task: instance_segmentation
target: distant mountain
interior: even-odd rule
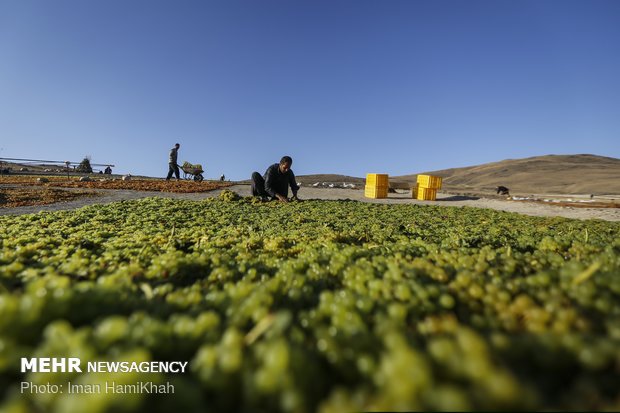
[[[620,159],[587,154],[576,155],[549,155],[518,159],[510,159],[475,166],[420,172],[443,177],[443,191],[455,193],[484,194],[495,193],[496,187],[500,185],[508,187],[512,195],[549,194],[569,194],[620,195]],[[317,182],[328,182],[336,184],[345,182],[355,184],[359,187],[364,186],[365,178],[330,174],[297,176],[297,180],[304,185],[311,185]],[[416,182],[417,174],[398,176],[390,176],[390,186],[399,189],[408,189]]]
[[[297,182],[303,185],[311,185],[317,183],[324,183],[322,182],[338,184],[346,183],[364,186],[365,182],[365,177],[362,178],[358,177],[353,177],[344,175],[330,174],[316,174],[312,175],[297,175],[296,178]]]
[[[511,159],[474,166],[422,172],[443,177],[443,189],[447,191],[465,192],[469,191],[492,192],[497,186],[502,185],[510,189],[511,194],[580,194],[611,195],[620,194],[620,159],[587,154],[577,155],[550,155],[519,159]],[[417,174],[390,177],[390,182],[411,184],[416,181]]]

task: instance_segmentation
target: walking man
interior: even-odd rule
[[[180,180],[180,175],[179,168],[177,162],[178,154],[178,150],[181,144],[176,143],[174,147],[170,150],[169,157],[169,169],[168,174],[166,180],[170,180],[174,172],[177,180]]]
[[[291,169],[292,159],[289,155],[281,158],[280,163],[275,163],[268,168],[263,177],[257,172],[253,172],[252,177],[252,196],[260,196],[262,200],[278,200],[282,202],[288,202],[288,187],[290,186],[293,195],[292,199],[296,200],[299,187],[296,182],[295,175]]]

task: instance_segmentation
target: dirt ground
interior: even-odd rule
[[[576,219],[599,219],[611,221],[620,221],[620,208],[592,208],[580,206],[561,206],[548,203],[523,200],[517,201],[493,197],[493,198],[470,196],[461,196],[439,193],[436,201],[421,201],[412,199],[408,190],[395,193],[390,193],[386,199],[369,199],[364,197],[364,191],[359,189],[341,188],[324,188],[302,187],[299,192],[299,197],[303,200],[315,199],[330,200],[341,200],[346,199],[364,202],[371,202],[385,204],[405,204],[436,205],[456,207],[464,207],[487,208],[537,216],[557,216]],[[164,197],[182,199],[199,200],[220,195],[221,189],[206,192],[192,193],[175,193],[156,191],[143,191],[116,189],[103,189],[89,188],[89,191],[96,192],[98,196],[81,197],[73,200],[45,205],[38,205],[7,208],[0,208],[0,215],[36,213],[42,211],[52,211],[73,209],[88,205],[149,197]],[[251,192],[250,185],[234,185],[228,188],[242,196],[250,196]]]
[[[0,208],[13,208],[34,205],[40,205],[51,204],[59,202],[65,202],[89,196],[95,196],[98,194],[93,192],[80,190],[70,191],[54,188],[42,188],[30,186],[24,186],[2,185],[0,188]]]

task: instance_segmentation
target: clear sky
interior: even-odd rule
[[[180,142],[179,160],[203,164],[208,178],[245,179],[289,154],[296,174],[333,173],[362,176],[369,172],[399,175],[538,155],[589,153],[620,158],[620,1],[584,0],[489,1],[305,0],[0,0],[0,157],[79,161],[87,154],[93,163],[115,163],[115,172],[165,177],[169,148]]]

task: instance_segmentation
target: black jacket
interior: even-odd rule
[[[265,184],[265,191],[272,197],[276,197],[276,193],[288,197],[288,186],[290,186],[294,197],[296,195],[299,188],[297,185],[294,173],[290,169],[285,173],[280,173],[279,164],[277,163],[270,166],[266,171],[264,176]]]
[[[169,157],[169,163],[172,164],[176,165],[177,163],[177,161],[178,151],[176,147],[174,147],[170,150]]]

